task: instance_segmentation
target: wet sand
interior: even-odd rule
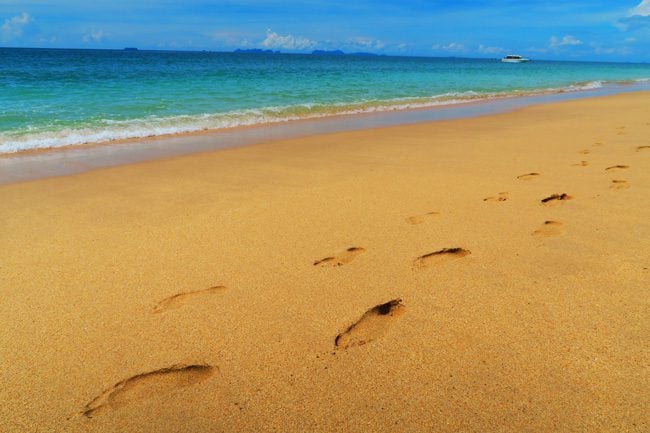
[[[650,93],[642,92],[535,106],[492,116],[320,135],[96,170],[81,174],[0,186],[0,315],[4,323],[0,331],[0,417],[5,432],[211,432],[215,431],[352,432],[648,432],[650,375]]]

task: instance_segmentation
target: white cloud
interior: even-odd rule
[[[348,44],[362,49],[370,49],[379,50],[385,47],[385,44],[381,40],[377,40],[369,37],[365,37],[359,36],[360,37],[355,37],[348,40]]]
[[[622,18],[613,25],[623,31],[646,30],[650,28],[650,0],[643,0],[634,8],[629,10],[627,16]]]
[[[638,40],[634,37],[629,37],[624,40],[625,43],[630,44],[634,43]]]
[[[499,54],[504,53],[509,50],[499,47],[494,47],[486,46],[481,44],[478,48],[478,51],[483,54]]]
[[[456,52],[463,51],[465,50],[465,46],[460,43],[452,42],[450,43],[445,45],[441,44],[436,44],[432,45],[432,49],[438,51],[445,51]]]
[[[641,3],[634,8],[629,11],[629,16],[633,16],[637,15],[644,16],[650,16],[650,0],[642,0]]]
[[[0,29],[1,29],[3,40],[8,40],[16,38],[22,36],[24,27],[28,25],[32,21],[32,17],[26,12],[22,12],[21,14],[5,20],[5,21]]]
[[[267,32],[266,37],[261,44],[264,48],[275,49],[300,50],[313,49],[317,44],[317,42],[301,36],[284,35],[280,35],[269,29]]]
[[[405,51],[408,47],[409,46],[405,43],[401,43],[397,45],[397,49],[400,51]]]
[[[91,30],[91,31],[83,35],[82,40],[86,43],[95,43],[99,42],[106,37],[110,35],[102,30]]]
[[[549,46],[552,48],[557,48],[563,46],[573,46],[582,45],[583,43],[582,41],[570,35],[566,35],[560,39],[555,36],[550,37]]]

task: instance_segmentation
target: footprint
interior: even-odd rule
[[[621,189],[628,189],[630,188],[630,184],[625,180],[612,180],[610,187],[612,189],[620,190]]]
[[[539,173],[533,172],[531,173],[525,174],[517,176],[517,179],[524,180],[528,181],[529,180],[533,179],[541,174]]]
[[[584,149],[577,152],[580,154],[586,155],[591,153],[591,150],[589,149]]]
[[[590,162],[582,160],[584,161],[580,161],[580,163],[573,164],[573,166],[579,166],[584,167],[589,165],[589,163]]]
[[[550,205],[555,204],[559,202],[568,200],[572,199],[572,197],[565,193],[561,193],[563,194],[552,194],[552,195],[541,200],[541,203],[545,205]]]
[[[471,251],[461,248],[444,248],[444,249],[421,256],[415,260],[414,265],[417,268],[424,268],[444,263],[456,259],[462,258],[471,254]]]
[[[361,247],[351,247],[346,250],[340,253],[336,256],[328,257],[322,259],[314,262],[314,266],[325,267],[333,267],[340,266],[346,264],[350,262],[358,255],[364,252],[366,250]]]
[[[386,303],[377,305],[364,313],[362,317],[343,332],[337,335],[334,342],[335,347],[346,349],[352,347],[364,345],[383,336],[394,322],[402,316],[405,310],[405,306],[401,303],[401,299],[395,299]]]
[[[613,170],[623,169],[627,169],[630,167],[627,165],[615,165],[613,166],[608,167],[604,170],[608,171]]]
[[[424,223],[426,220],[433,216],[436,216],[441,214],[438,212],[429,212],[424,214],[408,217],[406,221],[412,225],[416,225]]]
[[[637,152],[639,151],[650,150],[650,145],[646,145],[642,146],[638,146],[636,150],[637,150]]]
[[[532,233],[533,236],[540,237],[547,237],[560,235],[563,231],[563,226],[562,222],[549,220],[545,221],[541,227]]]
[[[595,142],[591,145],[594,147],[599,147],[604,145],[604,143],[600,142]]]
[[[119,382],[104,392],[87,404],[82,414],[90,418],[111,409],[117,409],[135,401],[153,397],[170,392],[176,389],[196,384],[205,380],[213,374],[217,368],[209,365],[195,364],[191,365],[177,364],[169,367],[137,375]]]
[[[153,313],[159,313],[169,309],[175,309],[180,307],[192,299],[208,295],[212,295],[220,293],[226,290],[227,288],[223,286],[216,286],[210,288],[176,294],[160,301],[153,309]]]
[[[489,197],[483,199],[483,201],[490,202],[502,202],[508,200],[509,196],[509,192],[499,192],[497,196],[493,196]]]

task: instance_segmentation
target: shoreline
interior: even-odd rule
[[[2,381],[0,415],[7,432],[39,431],[77,433],[310,431],[314,433],[463,432],[643,433],[650,424],[647,368],[650,328],[650,115],[647,91],[536,105],[494,115],[311,135],[87,171],[71,175],[0,185],[0,291]]]
[[[47,148],[0,154],[0,184],[32,180],[45,177],[68,175],[95,169],[227,148],[258,144],[263,142],[339,132],[443,120],[469,118],[507,112],[534,105],[636,92],[650,91],[650,82],[643,81],[634,83],[610,84],[600,88],[584,90],[552,92],[522,96],[507,96],[421,108],[413,108],[351,114],[336,114],[329,116],[291,120],[213,130],[206,130],[137,138],[132,138],[52,148]]]
[[[609,82],[603,85],[601,81],[596,81],[572,84],[564,88],[552,88],[524,91],[518,90],[511,93],[506,92],[463,98],[463,93],[453,96],[452,94],[435,96],[431,98],[401,98],[396,100],[376,101],[379,105],[348,111],[338,111],[310,114],[301,117],[273,118],[265,121],[222,127],[207,127],[193,130],[92,141],[56,146],[43,147],[0,153],[0,157],[21,156],[61,150],[72,150],[112,144],[122,144],[159,139],[218,133],[242,129],[278,125],[296,122],[325,120],[335,118],[346,118],[358,116],[380,115],[393,112],[404,112],[438,110],[447,110],[458,105],[489,104],[503,100],[525,98],[530,98],[587,92],[603,89],[602,94],[613,94],[623,91],[633,91],[641,89],[650,89],[650,78],[627,81]],[[429,99],[429,102],[414,102],[418,99]],[[405,102],[404,104],[389,104],[398,100]],[[262,107],[258,110],[264,111],[268,107]],[[438,99],[444,96],[450,99]],[[362,104],[349,103],[353,106]],[[624,89],[629,86],[634,86],[630,89]],[[214,113],[218,114],[231,114],[229,113]],[[459,117],[466,117],[461,114]]]

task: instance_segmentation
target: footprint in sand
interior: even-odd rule
[[[630,188],[630,184],[625,180],[612,180],[612,182],[610,185],[610,189],[620,190],[623,189],[628,189]]]
[[[412,216],[406,219],[407,222],[412,225],[416,225],[424,223],[425,221],[432,217],[440,215],[440,213],[438,212],[429,212],[424,214],[413,216]]]
[[[559,235],[563,233],[563,226],[562,222],[549,220],[545,221],[541,227],[533,232],[532,235],[536,237],[548,237],[555,236]]]
[[[364,252],[366,250],[361,247],[351,247],[335,256],[326,257],[313,263],[314,266],[325,267],[332,267],[341,266],[345,264],[349,263],[358,255]]]
[[[209,365],[197,364],[190,365],[178,364],[169,367],[137,375],[121,381],[95,398],[87,404],[82,414],[90,418],[111,409],[117,409],[135,401],[149,398],[168,393],[180,388],[196,384],[209,378],[218,368]]]
[[[573,164],[573,166],[578,166],[585,167],[589,165],[589,163],[590,162],[582,160],[584,161],[580,161],[579,163]]]
[[[490,202],[500,202],[507,201],[509,197],[509,193],[507,192],[501,192],[497,195],[484,198],[483,201]]]
[[[471,254],[471,251],[461,248],[444,248],[444,249],[434,252],[426,254],[417,258],[414,262],[414,267],[419,268],[423,268],[442,264],[452,260],[463,258]]]
[[[175,309],[180,307],[186,303],[195,299],[221,293],[227,289],[225,286],[216,286],[210,288],[176,294],[160,301],[153,309],[153,313],[159,313],[171,309]]]
[[[572,197],[565,193],[561,193],[563,194],[552,194],[552,195],[541,200],[542,205],[554,205],[572,199]]]
[[[604,170],[608,171],[626,169],[630,168],[629,167],[628,165],[616,165],[608,167]]]
[[[591,153],[591,150],[589,149],[584,149],[577,152],[580,154],[586,155]]]
[[[540,176],[540,173],[532,172],[530,173],[529,173],[517,176],[517,179],[527,181],[531,180],[537,177],[538,176]]]
[[[594,147],[600,147],[604,145],[604,143],[600,142],[595,142],[591,145]]]
[[[645,151],[650,150],[650,146],[649,145],[646,145],[642,146],[638,146],[636,150],[637,150],[637,152],[641,151]]]
[[[395,299],[388,302],[377,305],[364,313],[362,317],[343,332],[337,335],[334,342],[335,347],[346,349],[357,346],[361,346],[373,341],[383,336],[394,322],[402,316],[405,310],[405,306],[401,303],[401,299]]]

